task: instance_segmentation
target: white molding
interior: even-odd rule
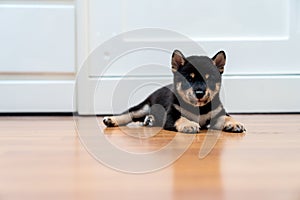
[[[77,70],[82,66],[84,62],[87,58],[89,54],[89,0],[77,0],[75,4],[76,9],[75,10],[76,31],[76,48],[75,46],[76,52],[76,68]]]
[[[74,84],[74,80],[2,80],[0,82],[1,100],[0,109],[0,113],[4,113],[39,112],[73,112],[73,104]]]

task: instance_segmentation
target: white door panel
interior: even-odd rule
[[[300,49],[300,2],[296,0],[257,0],[249,1],[231,0],[217,1],[193,0],[185,2],[177,0],[158,1],[118,0],[106,2],[97,0],[89,0],[87,22],[90,27],[86,37],[89,45],[88,51],[92,52],[101,44],[116,35],[135,29],[152,27],[172,30],[187,36],[202,46],[209,56],[213,56],[219,50],[225,50],[227,54],[227,62],[224,77],[225,104],[230,112],[300,112],[299,100],[300,96],[295,91],[300,82],[300,70],[298,56]],[[144,54],[138,51],[123,55],[109,65],[109,70],[104,69],[108,66],[99,65],[96,57],[92,62],[86,74],[86,79],[78,85],[79,89],[78,102],[80,114],[92,114],[94,111],[100,115],[111,111],[113,98],[119,99],[120,105],[114,106],[118,112],[127,107],[137,103],[148,96],[149,90],[139,93],[140,98],[126,99],[127,95],[123,95],[124,99],[115,96],[113,87],[125,78],[130,78],[130,82],[124,82],[122,94],[131,94],[135,84],[137,89],[142,84],[141,80],[147,81],[153,77],[159,83],[172,81],[172,74],[170,70],[170,60],[171,52],[162,52],[145,50]],[[139,35],[129,38],[124,38],[123,42],[128,44],[142,41],[146,42],[152,41],[171,44],[180,46],[182,41],[164,34],[152,38],[144,35]],[[100,78],[105,88],[94,90],[88,86]],[[99,59],[107,58],[118,46],[114,46],[106,50]],[[187,56],[198,53],[196,52],[182,52]],[[95,110],[91,109],[90,102],[95,102]],[[142,66],[139,70],[135,70],[137,66]],[[162,65],[154,65],[158,62]]]
[[[254,40],[267,38],[286,39],[289,34],[289,30],[290,10],[292,6],[289,0],[255,0],[251,1],[229,0],[220,1],[218,0],[207,1],[203,0],[191,0],[187,2],[183,2],[179,0],[167,0],[163,1],[155,0],[151,1],[127,0],[117,0],[103,3],[103,1],[91,0],[89,10],[90,12],[91,38],[90,42],[92,50],[97,46],[97,41],[102,42],[107,39],[118,33],[139,28],[150,27],[158,27],[177,31],[195,40],[246,40]]]
[[[221,98],[227,112],[234,113],[274,113],[286,112],[291,113],[296,112],[300,112],[300,96],[298,92],[298,87],[300,83],[300,76],[241,76],[224,76],[221,94]],[[91,79],[84,81],[80,81],[78,87],[78,113],[84,115],[99,114],[103,115],[110,114],[118,114],[139,103],[145,99],[154,91],[162,86],[172,82],[172,78],[163,77],[151,78],[147,77],[123,78],[107,77],[100,80],[95,79]]]
[[[134,78],[127,77],[123,78],[104,78],[100,80],[93,80],[99,86],[96,89],[92,98],[94,98],[94,110],[92,110],[92,113],[110,114],[113,113],[120,113],[126,110],[133,105],[136,105],[146,99],[149,93],[150,94],[155,90],[172,82],[173,81],[169,78],[142,77],[139,78],[137,77]]]
[[[228,54],[228,62],[226,72],[227,75],[257,74],[300,74],[300,68],[298,63],[297,55],[300,50],[300,46],[299,21],[295,21],[295,17],[299,20],[300,7],[298,1],[288,0],[265,0],[243,1],[236,0],[214,1],[195,0],[187,2],[169,0],[163,1],[156,0],[152,1],[112,1],[105,4],[102,1],[90,0],[90,44],[91,50],[97,47],[100,43],[113,36],[119,33],[139,28],[150,27],[155,27],[173,30],[183,34],[202,45],[211,57],[218,49],[224,49]],[[127,69],[132,63],[130,59],[118,64]],[[122,73],[121,66],[114,68],[116,72],[110,72],[109,74],[118,74]],[[91,73],[94,77],[101,69],[92,67]],[[167,36],[162,36],[161,40],[173,41]],[[138,40],[143,40],[143,36],[137,36]],[[146,70],[141,76],[147,74]],[[179,42],[174,38],[174,43]]]
[[[196,40],[216,40],[214,39],[222,40],[250,39],[270,37],[285,38],[288,36],[289,3],[285,0],[254,0],[250,1],[230,0],[212,0],[208,1],[202,0],[191,0],[184,3],[180,0],[168,0],[162,1],[156,0],[152,1],[126,0],[122,2],[122,30],[124,31],[138,28],[149,27],[159,27],[178,31]],[[277,23],[271,23],[272,21]]]
[[[21,112],[30,113],[35,112],[39,113],[50,112],[71,112],[75,111],[73,106],[73,102],[74,88],[75,85],[73,80],[26,80],[28,81],[20,80],[7,80],[5,81],[0,81],[1,101],[0,109],[0,113],[23,113]]]
[[[71,76],[76,71],[75,62],[75,8],[74,1],[64,0],[59,0],[55,1],[49,0],[37,1],[25,0],[23,1],[0,1],[0,82],[1,100],[0,113],[43,112],[70,112],[74,111],[73,103],[74,85],[74,77]]]
[[[142,49],[140,50],[132,51],[120,56],[113,62],[109,64],[106,69],[101,68],[99,64],[94,67],[90,67],[90,76],[94,76],[96,77],[103,76],[107,77],[108,76],[118,77],[126,75],[127,76],[167,76],[165,75],[171,76],[171,71],[169,66],[170,62],[170,52],[154,49]],[[100,63],[98,58],[96,62]]]
[[[0,72],[75,72],[75,16],[75,10],[74,5],[52,4],[26,4],[26,2],[23,4],[14,4],[14,1],[11,4],[7,3],[0,4],[0,33],[1,37],[0,60]]]

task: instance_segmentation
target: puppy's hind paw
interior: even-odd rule
[[[154,126],[155,119],[153,115],[147,115],[144,120],[143,125],[146,126],[151,126],[149,127]]]
[[[104,117],[103,119],[103,123],[108,127],[117,127],[118,125],[115,119],[113,118],[115,117]]]

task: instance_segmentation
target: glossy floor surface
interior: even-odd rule
[[[162,131],[157,128],[138,127],[134,125],[127,127],[105,129],[98,117],[100,127],[94,125],[98,122],[93,118],[77,118],[74,124],[73,117],[0,117],[0,200],[21,199],[62,199],[87,200],[91,199],[112,200],[142,199],[167,200],[224,199],[229,200],[244,199],[300,200],[300,115],[236,115],[235,118],[244,123],[247,129],[247,134],[240,134],[206,131],[193,135]],[[75,123],[79,131],[77,135]]]

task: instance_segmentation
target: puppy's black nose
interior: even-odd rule
[[[205,95],[205,91],[201,90],[195,90],[195,94],[198,99],[204,98],[202,97]]]

